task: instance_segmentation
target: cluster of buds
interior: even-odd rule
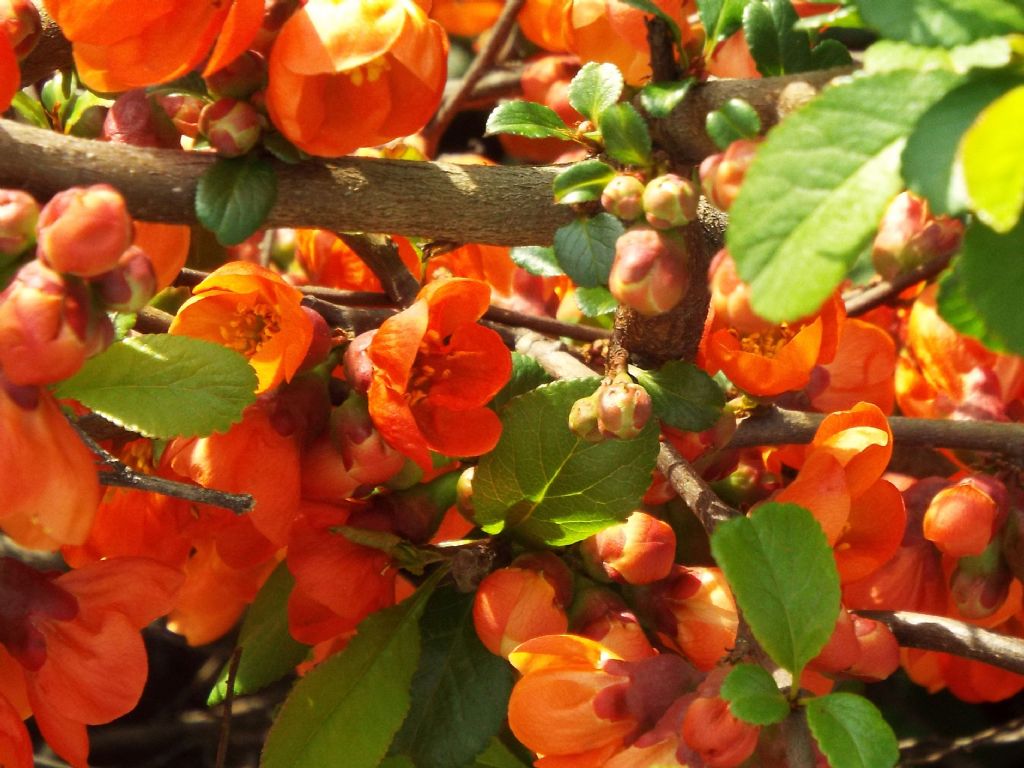
[[[589,442],[600,442],[607,438],[633,439],[642,432],[653,412],[651,397],[642,386],[633,381],[627,373],[622,372],[609,379],[605,379],[592,395],[577,400],[570,411],[569,422],[570,429],[579,437]]]
[[[959,248],[963,233],[963,225],[959,220],[946,216],[933,216],[927,200],[906,191],[897,196],[890,204],[883,217],[872,247],[872,260],[876,270],[884,279],[890,280],[930,260],[944,257],[956,252]]]
[[[615,176],[605,187],[602,193],[601,202],[605,210],[628,223],[644,216],[648,224],[655,229],[664,230],[685,226],[696,218],[699,193],[692,181],[676,174],[669,173],[657,176],[646,183],[638,175],[623,173]]]
[[[132,244],[133,226],[121,194],[106,184],[83,188],[72,188],[56,194],[40,211],[33,197],[19,191],[0,191],[0,263],[11,264],[26,257],[35,245],[35,258],[22,265],[0,297],[0,364],[7,379],[15,385],[47,385],[74,374],[86,358],[103,350],[113,339],[113,326],[105,311],[134,312],[146,304],[156,291],[156,274],[148,254]]]

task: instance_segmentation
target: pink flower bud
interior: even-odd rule
[[[890,279],[932,259],[951,254],[959,248],[964,228],[960,221],[946,216],[932,216],[927,200],[908,192],[903,192],[894,199],[884,215],[872,247],[872,258],[875,268],[883,278]]]
[[[674,174],[665,174],[650,181],[643,192],[642,203],[648,223],[657,229],[668,229],[685,225],[696,218],[699,195],[692,181]]]
[[[151,97],[141,88],[122,93],[116,100],[108,112],[103,124],[101,135],[107,141],[145,147],[180,149],[180,137],[175,127],[165,115],[162,108],[158,112]]]
[[[0,0],[0,33],[6,33],[10,41],[16,57],[19,61],[24,59],[34,48],[42,34],[42,24],[39,11],[30,0]]]
[[[10,285],[0,295],[0,367],[9,381],[16,385],[49,384],[69,377],[80,368],[90,350],[91,343],[88,332],[91,321],[88,293],[80,283],[73,284],[35,259],[21,268]]]
[[[345,351],[342,359],[346,380],[357,392],[366,393],[370,385],[373,373],[373,365],[367,353],[369,347],[376,333],[376,329],[361,334],[351,341]]]
[[[45,205],[40,213],[37,228],[37,255],[42,262],[56,271],[83,277],[94,277],[115,268],[120,258],[132,241],[133,226],[123,198],[117,190],[105,183],[88,187],[76,187],[59,192]]]
[[[118,312],[136,312],[148,303],[156,293],[156,276],[152,261],[146,252],[134,245],[125,250],[115,268],[96,277],[92,281],[102,302],[106,305],[107,309]]]
[[[601,198],[601,203],[605,210],[615,216],[626,221],[631,221],[639,217],[643,212],[642,200],[645,188],[643,182],[636,176],[629,174],[618,174],[604,188]]]
[[[609,278],[609,289],[618,301],[644,315],[654,316],[671,310],[682,299],[689,287],[689,255],[683,240],[677,236],[641,226],[631,229],[617,239],[615,255]]]
[[[728,702],[718,696],[712,697],[700,696],[692,702],[686,712],[682,728],[682,736],[687,745],[698,754],[707,768],[735,768],[745,762],[756,749],[761,727],[741,721],[731,713]]]
[[[217,153],[225,157],[236,157],[246,153],[256,146],[260,138],[262,130],[262,120],[256,109],[246,102],[228,98],[223,98],[206,106],[200,115],[199,130],[206,138]]]
[[[731,143],[725,152],[708,156],[700,165],[699,172],[703,192],[710,202],[721,210],[728,211],[738,195],[742,182],[759,146],[760,140],[740,139]]]
[[[0,190],[0,268],[12,263],[35,243],[36,235],[35,231],[39,213],[38,205],[33,197],[27,193],[19,190]]]
[[[202,97],[189,93],[164,93],[154,95],[154,99],[170,120],[179,133],[195,139],[199,132],[198,127],[201,111],[207,102]]]
[[[637,585],[651,583],[666,577],[670,572],[675,559],[676,539],[673,529],[665,522],[639,510],[633,512],[626,522],[614,525],[587,539],[582,543],[581,550],[588,572],[599,578],[607,578],[617,582]]]
[[[596,393],[578,400],[572,406],[569,417],[569,429],[581,439],[590,442],[601,442],[604,438],[598,424],[598,405]]]
[[[637,437],[645,427],[653,411],[653,406],[650,396],[642,386],[634,382],[628,375],[623,373],[610,382],[603,383],[596,393],[598,409],[598,426],[602,435],[609,438],[630,439]]]
[[[267,65],[262,55],[249,49],[225,66],[204,78],[209,93],[215,99],[226,98],[244,100],[265,86],[267,81]]]

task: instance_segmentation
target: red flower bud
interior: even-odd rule
[[[610,382],[603,382],[596,393],[598,426],[602,435],[609,438],[630,439],[637,437],[645,427],[653,411],[653,406],[650,396],[642,386],[636,383],[627,374],[621,373]]]
[[[643,207],[648,223],[657,229],[668,229],[685,225],[696,218],[699,194],[691,180],[672,174],[665,174],[650,181],[644,190],[642,199]]]
[[[96,277],[92,281],[102,301],[109,310],[120,312],[136,312],[148,303],[156,293],[156,275],[152,261],[146,252],[135,246],[130,246],[121,256],[115,268]]]
[[[15,56],[19,61],[24,59],[34,48],[42,34],[42,24],[39,11],[30,0],[0,0],[0,34],[5,32],[11,43]]]
[[[610,527],[584,541],[580,548],[589,572],[597,578],[608,578],[620,583],[639,584],[648,584],[666,577],[670,572],[675,559],[676,539],[674,532],[668,524],[640,510],[633,512],[625,522]]]
[[[180,137],[175,127],[165,115],[162,108],[158,112],[151,97],[142,88],[125,92],[118,97],[108,112],[103,124],[101,135],[107,141],[145,147],[180,149]]]
[[[605,210],[615,216],[626,221],[631,221],[639,217],[643,212],[642,200],[645,187],[642,181],[636,176],[629,174],[618,174],[605,187],[602,193],[601,203]]]
[[[900,650],[897,640],[889,628],[880,622],[854,615],[852,618],[860,652],[858,660],[844,673],[848,676],[867,681],[879,681],[887,678],[897,670],[900,664]]]
[[[154,95],[154,99],[170,120],[179,133],[195,139],[199,132],[198,125],[201,112],[207,102],[202,97],[188,93],[164,93]]]
[[[376,329],[362,333],[350,342],[343,355],[343,363],[346,381],[358,392],[364,393],[368,391],[373,375],[373,364],[368,355],[367,351],[376,333]]]
[[[35,243],[36,235],[35,230],[39,214],[39,208],[34,198],[27,193],[19,190],[0,190],[0,268],[12,263]]]
[[[682,299],[689,287],[689,255],[683,240],[674,235],[641,226],[631,229],[617,239],[615,255],[609,278],[609,289],[618,301],[644,315],[652,316],[664,313],[673,308]]]
[[[236,157],[246,153],[256,146],[260,138],[262,130],[262,120],[256,109],[246,102],[228,98],[223,98],[204,107],[200,115],[199,130],[207,139],[214,150],[223,157]]]
[[[209,94],[215,99],[227,98],[245,100],[255,92],[265,87],[267,82],[267,66],[264,57],[255,51],[250,50],[243,53],[225,66],[204,78]]]
[[[965,479],[936,493],[927,507],[923,521],[923,530],[925,538],[933,542],[942,552],[953,557],[980,555],[989,544],[995,532],[1005,520],[1006,490],[1002,483],[994,478],[982,475],[976,475]]]
[[[131,243],[133,227],[124,200],[117,190],[105,183],[88,187],[76,187],[59,192],[40,211],[37,229],[37,255],[44,264],[58,272],[84,277],[94,277],[115,268],[121,256]]]
[[[555,588],[543,572],[522,568],[502,568],[491,573],[481,582],[476,595],[473,611],[474,626],[481,641],[492,653],[505,657],[521,643],[536,636],[565,633],[569,624],[564,609],[557,599]]]
[[[884,279],[891,279],[931,259],[951,254],[959,248],[964,228],[960,221],[946,216],[932,216],[927,200],[908,192],[903,192],[894,199],[884,215],[872,247],[872,258],[875,268]]]
[[[759,140],[740,139],[731,143],[725,152],[711,155],[704,159],[699,168],[699,173],[704,194],[712,204],[724,211],[728,211],[738,195],[742,182],[759,146]]]
[[[325,361],[335,342],[334,335],[331,328],[322,315],[311,308],[303,305],[301,308],[304,314],[309,318],[312,329],[312,338],[304,360],[300,366],[298,371],[307,371],[319,365]]]
[[[344,403],[333,410],[330,419],[332,440],[340,453],[348,475],[360,485],[375,486],[384,483],[401,470],[405,463],[405,456],[390,446],[382,437],[375,427],[370,416],[366,396],[353,391]]]
[[[744,722],[733,716],[726,701],[719,697],[701,697],[694,700],[687,710],[682,727],[682,736],[687,745],[697,752],[708,768],[735,768],[749,758],[756,748],[760,731],[759,727]]]

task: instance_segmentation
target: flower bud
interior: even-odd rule
[[[687,745],[697,753],[708,768],[735,768],[748,759],[756,749],[760,731],[759,727],[742,721],[731,714],[728,702],[718,696],[712,697],[700,696],[691,703],[686,712],[682,727],[682,736]]]
[[[227,98],[231,99],[244,100],[265,86],[267,81],[267,65],[262,55],[249,49],[225,66],[204,78],[209,94],[215,99]]]
[[[581,439],[590,442],[601,442],[604,438],[598,423],[598,407],[597,392],[591,395],[577,400],[572,406],[569,417],[569,429]]]
[[[616,300],[644,315],[651,316],[662,314],[673,308],[682,299],[689,287],[689,255],[684,242],[676,236],[641,226],[631,229],[618,238],[608,285]]]
[[[637,585],[651,583],[666,577],[670,572],[675,559],[676,547],[675,533],[667,523],[637,509],[630,515],[626,522],[614,525],[585,540],[580,547],[588,572],[596,578]]]
[[[74,187],[58,193],[45,205],[40,213],[37,228],[37,255],[44,264],[58,272],[84,277],[95,277],[116,267],[121,256],[131,243],[133,227],[123,198],[117,190],[105,183],[88,187]]]
[[[630,174],[618,174],[605,187],[602,193],[601,203],[606,211],[619,218],[626,221],[631,221],[639,217],[643,212],[643,206],[642,202],[645,186],[639,178]]]
[[[135,246],[130,246],[121,256],[115,268],[96,277],[92,281],[101,300],[108,310],[119,312],[136,312],[148,303],[156,293],[156,274],[151,260],[146,252]]]
[[[200,115],[199,130],[207,139],[214,150],[223,157],[236,157],[246,153],[256,146],[260,138],[262,130],[262,121],[258,112],[248,102],[227,98],[223,98],[204,107]]]
[[[570,615],[570,625],[574,633],[599,642],[626,660],[632,661],[657,655],[640,623],[622,598],[606,587],[592,586],[581,590],[573,603]],[[679,659],[674,654],[664,654]]]
[[[1003,557],[1014,576],[1019,579],[1024,578],[1024,509],[1014,505],[1009,511],[1001,540]]]
[[[101,134],[104,139],[113,143],[120,143],[143,147],[180,149],[180,136],[171,121],[164,113],[163,109],[157,110],[151,97],[142,89],[134,89],[120,95],[108,111],[103,124]]]
[[[760,140],[740,139],[731,143],[725,152],[708,156],[700,165],[699,172],[703,193],[711,203],[723,211],[728,211],[738,194],[746,173],[758,149]]]
[[[92,345],[88,331],[91,323],[88,293],[81,284],[71,283],[35,259],[21,268],[10,285],[0,295],[0,365],[7,379],[15,385],[50,384],[69,377],[81,367]]]
[[[307,371],[323,363],[327,358],[335,342],[332,330],[323,316],[311,308],[304,305],[300,308],[308,318],[312,328],[312,338],[305,357],[299,368],[300,371]]]
[[[936,493],[927,507],[923,521],[924,537],[932,542],[944,553],[956,558],[979,555],[984,551],[1005,519],[1006,500],[1007,496],[1005,486],[995,478],[983,475],[976,475],[965,479]]]
[[[888,678],[900,667],[900,650],[899,645],[892,631],[883,623],[858,616],[851,616],[859,648],[859,657],[845,672],[846,676],[867,681],[878,681]]]
[[[850,668],[857,660],[860,654],[860,647],[857,640],[856,629],[852,616],[845,608],[841,608],[833,632],[828,641],[815,658],[811,661],[809,666],[815,670],[827,674],[841,673]]]
[[[0,268],[12,263],[34,245],[36,237],[35,231],[40,209],[34,198],[27,193],[19,190],[5,190],[0,190]]]
[[[38,10],[30,0],[0,0],[0,33],[6,32],[16,57],[21,62],[34,48],[42,34],[42,24],[40,15]]]
[[[602,435],[609,438],[632,439],[638,436],[643,430],[653,412],[653,406],[650,396],[644,388],[635,382],[626,373],[621,373],[610,382],[602,383],[596,394],[597,406],[598,427]]]
[[[505,657],[523,641],[544,635],[565,633],[569,625],[563,606],[558,602],[555,589],[545,573],[530,569],[510,567],[495,570],[481,582],[476,594],[473,610],[474,626],[481,641],[492,653]]]
[[[959,248],[963,232],[963,224],[950,216],[932,216],[927,200],[905,191],[897,196],[890,204],[883,217],[872,247],[872,258],[875,268],[882,277],[889,280],[931,259],[951,254]]]
[[[164,112],[179,133],[194,139],[198,136],[199,117],[203,108],[207,102],[202,97],[189,93],[162,93],[154,95],[154,100]]]
[[[459,513],[470,522],[475,522],[475,509],[473,503],[473,480],[475,473],[475,464],[462,471],[459,477],[456,487],[456,497],[455,506]]]
[[[372,487],[384,483],[401,470],[405,463],[405,456],[386,443],[376,428],[370,416],[366,397],[358,392],[352,392],[343,404],[333,409],[330,419],[330,428],[333,441],[339,452],[349,476],[359,484]]]
[[[996,536],[980,555],[961,557],[950,577],[949,590],[957,609],[964,618],[973,620],[985,618],[993,614],[1002,607],[1008,596],[1013,575],[1002,555],[1002,541]]]
[[[364,393],[368,391],[373,376],[373,364],[368,356],[367,351],[376,333],[376,329],[362,333],[354,338],[349,344],[344,353],[342,361],[346,380],[356,392]]]
[[[384,512],[392,523],[394,532],[398,535],[416,544],[425,544],[438,528],[447,511],[454,505],[459,472],[447,472],[427,483],[419,484],[407,489],[390,493],[374,495],[371,500],[373,507]]]
[[[648,223],[657,229],[667,229],[683,226],[696,219],[699,194],[692,181],[674,174],[665,174],[650,181],[645,187],[642,198],[643,207]]]

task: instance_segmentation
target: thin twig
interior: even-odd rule
[[[232,654],[229,663],[226,682],[226,690],[223,703],[222,717],[215,763],[215,768],[223,768],[226,764],[227,751],[230,740],[231,723],[233,706],[235,694],[234,688],[243,648],[237,645]]]
[[[492,28],[486,42],[461,79],[459,89],[450,95],[446,93],[442,102],[434,116],[422,133],[428,144],[435,146],[456,114],[473,91],[476,85],[491,68],[509,36],[514,30],[518,14],[526,0],[506,0],[504,8]]]
[[[959,752],[969,752],[981,747],[1011,744],[1018,744],[1024,741],[1024,716],[969,735],[947,740],[930,740],[908,739],[900,742],[900,765],[925,765],[937,763],[949,756]]]
[[[657,462],[657,468],[669,481],[675,491],[701,522],[706,531],[711,534],[719,524],[742,514],[723,502],[694,468],[670,443],[663,441],[660,447]]]
[[[844,294],[843,298],[847,315],[853,317],[861,315],[876,307],[886,303],[911,286],[919,282],[933,278],[942,272],[949,265],[951,254],[927,262],[889,281],[884,280]]]

